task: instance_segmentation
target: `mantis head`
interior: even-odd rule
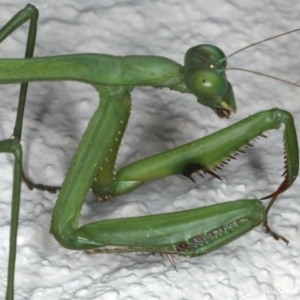
[[[198,102],[213,109],[216,114],[220,117],[229,118],[231,112],[236,112],[236,104],[231,84],[228,81],[224,70],[226,69],[226,58],[224,53],[218,48],[214,46],[205,44],[203,45],[199,45],[188,50],[185,56],[185,70],[184,68],[185,83],[190,90],[197,98]]]

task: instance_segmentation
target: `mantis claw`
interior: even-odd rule
[[[191,175],[194,173],[196,173],[200,176],[204,178],[204,176],[201,172],[205,173],[203,174],[208,174],[222,181],[222,178],[220,177],[214,172],[210,169],[204,169],[204,167],[199,164],[195,163],[190,163],[185,165],[182,171],[182,175],[188,178],[195,183],[195,181],[192,177]],[[214,168],[222,170],[222,168],[218,166],[215,166]]]
[[[220,177],[215,173],[211,170],[207,169],[208,170],[204,170],[204,173],[206,173],[222,181],[222,178]]]
[[[170,254],[168,254],[166,255],[169,261],[173,267],[176,272],[178,272],[178,270],[175,262],[172,255]]]
[[[289,244],[289,240],[288,240],[284,237],[283,236],[276,233],[269,227],[267,219],[263,222],[263,226],[265,227],[267,233],[271,235],[275,240],[281,240],[285,242],[287,246]]]

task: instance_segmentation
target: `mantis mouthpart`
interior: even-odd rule
[[[189,257],[199,256],[215,250],[245,234],[256,226],[263,223],[269,233],[276,239],[281,239],[287,243],[286,239],[270,229],[268,222],[268,211],[279,195],[286,191],[296,180],[299,169],[299,158],[297,136],[292,115],[287,111],[277,108],[257,113],[224,129],[197,140],[153,156],[132,163],[115,172],[115,163],[120,144],[131,113],[131,93],[135,86],[150,86],[154,88],[167,88],[174,91],[193,94],[199,103],[210,108],[221,118],[229,118],[231,113],[238,111],[232,87],[226,76],[226,57],[220,49],[212,45],[204,44],[188,49],[183,66],[168,58],[157,56],[130,55],[121,57],[104,54],[87,53],[33,58],[37,28],[38,10],[29,3],[25,8],[16,14],[0,31],[0,43],[26,21],[30,22],[25,59],[0,59],[0,84],[21,83],[20,96],[15,126],[12,138],[0,141],[0,152],[12,153],[15,157],[12,204],[10,249],[6,300],[14,299],[14,279],[21,182],[23,181],[31,188],[47,190],[51,192],[60,191],[53,213],[51,231],[57,241],[65,248],[97,253],[144,252],[166,254],[175,268],[176,266],[171,255],[179,255]],[[78,222],[87,193],[91,190],[100,201],[133,191],[145,182],[175,175],[182,175],[194,182],[194,174],[207,174],[220,179],[216,173],[228,160],[235,159],[239,153],[243,152],[243,147],[251,146],[251,141],[261,136],[268,130],[277,129],[284,125],[283,142],[285,155],[284,178],[278,189],[262,199],[272,198],[266,209],[259,199],[243,199],[180,212],[93,222],[79,227]],[[21,143],[22,126],[28,82],[49,81],[63,81],[81,81],[92,86],[98,93],[101,100],[83,136],[70,165],[62,187],[48,186],[31,182],[24,174]]]

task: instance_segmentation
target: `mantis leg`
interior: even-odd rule
[[[21,183],[23,179],[30,189],[35,188],[53,190],[53,187],[49,187],[32,183],[24,174],[22,166],[22,148],[20,143],[22,132],[23,119],[27,93],[28,88],[28,84],[27,82],[21,83],[16,120],[12,139],[0,141],[0,153],[11,153],[15,156],[14,170],[12,203],[10,241],[10,246],[7,283],[7,290],[6,299],[13,299],[15,262],[18,225]],[[25,54],[25,58],[32,58],[34,50],[37,30],[38,10],[33,5],[29,4],[20,11],[5,25],[0,30],[0,43],[16,30],[16,29],[29,20],[30,21]]]
[[[32,58],[33,56],[36,38],[37,28],[38,14],[38,10],[32,5],[28,4],[25,8],[18,12],[6,25],[1,28],[0,33],[0,43],[4,40],[18,28],[30,19],[29,30],[27,40],[25,55],[25,58]],[[28,87],[28,83],[21,83],[18,108],[17,113],[15,126],[13,134],[16,140],[20,141],[21,139],[23,119],[26,99]]]
[[[211,169],[215,170],[228,158],[234,158],[231,153],[240,151],[240,148],[248,144],[251,140],[260,135],[266,130],[279,127],[281,122],[285,124],[284,137],[285,165],[284,180],[277,190],[263,199],[272,198],[266,209],[266,217],[263,224],[269,234],[273,236],[276,240],[280,239],[287,243],[289,241],[269,228],[267,214],[279,195],[289,188],[296,178],[299,170],[299,159],[298,146],[296,132],[292,116],[287,112],[278,109],[274,109],[267,112],[259,113],[225,129],[202,139],[143,160],[130,164],[119,171],[116,176],[119,183],[120,181],[120,191],[116,188],[116,193],[123,193],[123,183],[126,191],[127,186],[123,182],[135,182],[135,184],[150,180],[172,175],[179,174],[186,176],[192,180],[192,174],[197,173],[201,175],[202,172],[218,177]],[[222,151],[215,149],[224,149]]]
[[[173,253],[177,253],[181,246],[183,241],[193,240],[196,234],[187,238],[188,233],[184,231],[181,236],[177,236],[178,229],[175,220],[168,222],[172,214],[156,215],[156,217],[162,219],[160,227],[154,230],[155,218],[151,219],[140,236],[136,238],[136,230],[130,236],[127,225],[131,224],[136,229],[140,228],[146,219],[142,218],[138,219],[133,218],[117,220],[113,220],[108,226],[104,221],[97,222],[78,228],[79,213],[90,186],[101,195],[112,196],[126,193],[136,188],[145,181],[156,179],[177,174],[181,174],[190,178],[194,172],[205,172],[217,176],[212,170],[222,164],[224,160],[229,159],[244,146],[267,130],[279,128],[283,122],[285,126],[284,135],[285,152],[287,157],[285,178],[278,190],[267,197],[275,197],[286,190],[293,183],[297,176],[299,167],[298,147],[296,133],[292,116],[288,112],[278,109],[274,109],[256,114],[229,127],[204,138],[152,157],[147,158],[122,168],[114,177],[113,171],[115,151],[118,148],[122,131],[125,127],[130,113],[130,99],[129,92],[121,88],[117,91],[100,91],[101,97],[101,104],[92,119],[72,162],[54,210],[51,231],[55,237],[64,247],[72,249],[89,249],[111,245],[120,245],[138,251],[165,252],[166,248],[160,248],[159,236],[164,232],[163,237],[167,242],[167,247],[174,247]],[[206,252],[216,249],[216,245],[213,241]],[[201,255],[196,251],[192,254],[190,246],[188,255]],[[264,218],[260,214],[255,219],[261,222]],[[236,237],[246,232],[246,229],[237,233]],[[167,222],[168,231],[163,230]],[[121,243],[120,235],[126,239]],[[148,239],[150,234],[154,239]],[[234,203],[232,211],[236,208]],[[113,229],[118,226],[118,230]]]
[[[28,21],[30,20],[25,53],[25,58],[32,58],[33,56],[36,39],[38,15],[39,15],[38,11],[34,5],[27,4],[25,8],[21,10],[5,25],[0,29],[0,43],[4,40],[18,28]],[[13,136],[17,141],[21,141],[23,121],[26,100],[28,88],[28,82],[23,82],[25,83],[21,83],[19,97],[18,106],[15,125],[13,132]],[[29,188],[31,189],[35,188],[43,190],[47,190],[50,192],[56,192],[60,187],[47,186],[42,184],[36,184],[27,178],[22,170],[22,178]]]
[[[10,246],[8,270],[7,285],[6,299],[13,299],[14,289],[14,280],[15,266],[17,239],[18,223],[20,199],[21,183],[22,179],[29,183],[23,172],[22,163],[22,150],[20,142],[21,138],[23,118],[27,92],[28,87],[28,83],[22,83],[20,88],[19,101],[15,125],[13,135],[15,139],[5,140],[0,142],[0,152],[11,153],[15,156],[14,170],[12,203],[11,218],[10,242]],[[0,31],[0,43],[19,27],[30,19],[29,31],[25,54],[25,58],[31,58],[33,54],[36,36],[38,13],[37,9],[31,5],[27,5],[24,9],[17,13]]]
[[[0,141],[0,153],[13,153],[15,160],[14,164],[13,179],[13,184],[12,205],[11,214],[10,239],[10,243],[9,260],[8,267],[7,288],[6,299],[13,300],[14,284],[15,262],[16,256],[17,236],[19,216],[20,197],[22,177],[22,150],[21,145],[18,140],[12,139]]]

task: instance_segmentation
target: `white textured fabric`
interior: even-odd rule
[[[39,191],[31,191],[23,184],[19,228],[15,291],[15,299],[100,299],[104,300],[123,299],[176,299],[180,300],[267,299],[300,299],[300,246],[299,237],[300,225],[299,179],[278,201],[270,213],[270,226],[290,240],[289,246],[267,235],[261,226],[225,247],[205,256],[191,259],[175,256],[178,272],[174,270],[166,258],[144,254],[114,254],[88,255],[81,251],[72,251],[62,248],[49,232],[52,212],[57,195]],[[218,45],[227,54],[256,41],[299,27],[300,1],[223,1],[219,0],[201,1],[121,1],[99,1],[95,0],[75,1],[36,1],[31,2],[40,10],[40,16],[35,56],[90,52],[108,53],[113,55],[148,54],[165,56],[182,63],[185,51],[190,47],[203,43]],[[300,109],[299,89],[270,79],[232,70],[228,74],[236,95],[238,111],[230,120],[219,119],[209,109],[199,105],[192,95],[184,95],[167,90],[155,90],[151,88],[139,88],[133,91],[133,113],[123,144],[117,166],[149,156],[204,136],[259,111],[275,107],[286,109],[294,115],[299,131]],[[101,205],[90,196],[83,210],[82,224],[101,219],[176,211],[242,198],[262,197],[275,190],[280,182],[283,168],[282,133],[275,131],[266,134],[270,137],[254,142],[255,147],[224,168],[219,174],[224,180],[197,178],[196,184],[178,176],[148,183],[133,192]],[[30,87],[25,115],[23,139],[24,151],[24,166],[27,174],[35,181],[51,184],[61,184],[75,149],[98,103],[98,95],[86,84],[64,83],[32,83]],[[229,66],[248,68],[299,83],[300,79],[299,32],[250,49],[229,59]],[[13,158],[9,155],[1,154],[0,205],[0,298],[4,296],[7,268]],[[0,89],[0,139],[8,138],[12,133],[17,104],[18,85],[2,85]],[[23,57],[27,27],[23,26],[0,45],[0,57]],[[19,10],[25,6],[26,1],[0,1],[0,25],[4,24]]]

